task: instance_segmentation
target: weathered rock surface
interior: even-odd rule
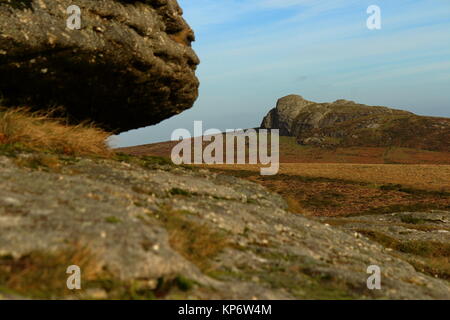
[[[182,276],[197,283],[188,291],[181,293],[168,292],[164,297],[200,298],[281,299],[374,298],[417,299],[450,299],[450,283],[416,271],[412,265],[389,250],[353,231],[344,230],[288,212],[282,198],[253,183],[228,176],[220,175],[201,169],[190,169],[154,162],[150,159],[124,158],[120,161],[60,157],[52,162],[39,160],[43,155],[23,153],[14,156],[0,156],[0,256],[18,259],[36,251],[54,251],[69,247],[75,242],[87,245],[96,254],[97,263],[122,281],[137,280],[158,283]],[[222,250],[213,256],[203,257],[210,266],[205,269],[174,246],[174,237],[180,241],[177,230],[169,229],[165,220],[172,214],[184,221],[179,231],[185,230],[191,224],[201,226],[194,239],[208,233],[222,236],[209,242],[210,245],[225,240],[226,244]],[[366,268],[371,265],[379,265],[382,270],[382,290],[368,290]],[[89,288],[99,296],[109,295],[105,288]]]
[[[182,11],[175,0],[134,1],[118,0],[80,0],[75,3],[81,8],[81,30],[69,30],[66,26],[67,8],[74,3],[69,0],[31,0],[27,1],[1,0],[0,5],[0,91],[3,103],[11,106],[26,105],[37,109],[63,106],[63,114],[75,123],[84,120],[91,120],[105,128],[118,132],[155,124],[192,106],[197,97],[199,82],[194,73],[199,60],[190,45],[194,38],[193,32],[182,17]]]
[[[318,103],[306,100],[297,95],[292,95],[279,99],[276,108],[272,109],[262,121],[261,127],[269,129],[280,129],[280,135],[295,136],[299,144],[327,147],[334,147],[339,146],[343,147],[358,146],[383,147],[402,147],[423,149],[439,151],[450,151],[450,119],[418,116],[409,112],[378,106],[369,106],[345,100],[338,100],[332,103]]]
[[[273,129],[280,129],[280,134],[283,135],[290,136],[294,135],[295,130],[294,126],[296,119],[298,116],[306,106],[313,104],[313,102],[306,100],[301,96],[297,95],[289,95],[278,100],[277,103],[276,108],[272,109],[264,119],[261,125],[262,128]]]
[[[429,212],[406,212],[378,215],[359,216],[344,218],[318,218],[320,220],[352,232],[356,232],[366,236],[380,243],[392,251],[397,256],[409,262],[414,266],[416,270],[422,271],[439,278],[450,280],[449,255],[450,257],[450,212],[446,211],[433,210]]]
[[[272,128],[280,129],[280,135],[296,136],[303,131],[318,128],[333,126],[334,124],[375,114],[411,114],[405,111],[394,110],[384,107],[372,107],[345,100],[338,100],[332,103],[318,103],[309,101],[298,95],[289,95],[278,100],[276,108],[272,109],[269,113],[263,120],[261,127],[269,129]]]
[[[341,222],[341,226],[354,231],[359,230],[363,230],[381,232],[386,235],[395,239],[405,241],[427,241],[442,242],[450,245],[450,212],[434,210],[429,212],[406,212],[380,215],[358,216],[347,218],[338,218],[324,219],[322,220]]]

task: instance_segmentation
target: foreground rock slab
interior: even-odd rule
[[[69,0],[32,0],[28,1],[0,1],[0,93],[4,103],[11,106],[24,105],[37,109],[63,107],[60,114],[66,116],[75,123],[85,120],[93,121],[107,129],[119,132],[154,124],[190,108],[198,96],[199,83],[194,72],[200,61],[190,46],[195,35],[182,17],[182,11],[175,0],[141,1],[111,0],[80,0],[76,2],[81,10],[81,30],[69,30],[66,25],[68,17],[67,8],[74,3]]]
[[[176,167],[154,158],[136,158],[125,156],[118,160],[70,158],[38,154],[21,153],[0,157],[0,262],[21,261],[35,252],[52,253],[78,246],[87,247],[95,256],[95,265],[122,283],[146,282],[150,291],[175,279],[188,279],[192,286],[182,285],[183,291],[172,290],[158,291],[159,298],[258,299],[450,299],[449,283],[417,271],[409,262],[386,248],[351,230],[345,230],[286,211],[287,206],[282,198],[253,183],[228,176],[218,175],[207,170]],[[378,265],[382,271],[382,290],[368,290],[366,283],[368,277],[367,268],[371,265]],[[97,283],[99,287],[89,288],[98,297],[109,297],[110,288]],[[61,274],[61,285],[65,285],[66,274]]]

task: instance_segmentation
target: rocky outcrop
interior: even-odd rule
[[[261,124],[261,128],[272,129],[280,129],[280,134],[296,137],[299,144],[326,147],[348,147],[353,146],[388,147],[404,147],[449,152],[450,148],[450,119],[418,116],[410,112],[378,106],[369,106],[345,100],[338,100],[332,103],[317,103],[306,100],[297,95],[290,95],[279,100],[276,107],[270,111]]]
[[[0,1],[0,91],[3,103],[10,106],[25,105],[36,109],[62,107],[60,115],[67,116],[74,124],[84,120],[90,120],[109,130],[119,132],[154,124],[190,108],[197,98],[199,83],[194,73],[199,60],[190,45],[194,38],[193,32],[182,17],[182,11],[175,0],[136,1],[116,0],[80,0],[75,3],[81,8],[81,30],[70,30],[65,26],[68,18],[67,8],[74,3],[69,0],[45,0],[13,1]]]
[[[409,112],[391,109],[384,107],[375,107],[358,104],[352,101],[342,100],[338,100],[332,103],[318,103],[306,100],[302,96],[296,95],[289,95],[278,100],[276,108],[272,109],[269,113],[263,120],[261,127],[268,129],[280,129],[280,134],[290,136],[296,136],[307,130],[333,126],[334,124],[375,114],[410,114]]]
[[[449,282],[419,272],[405,259],[400,258],[390,249],[371,241],[353,229],[347,231],[286,211],[287,206],[282,198],[253,183],[201,169],[192,169],[173,166],[159,159],[122,156],[115,160],[73,158],[37,153],[17,152],[0,154],[0,282],[0,296],[10,297],[34,269],[23,269],[31,265],[38,252],[49,254],[77,246],[88,247],[95,257],[94,266],[110,275],[107,281],[93,277],[93,271],[86,267],[82,268],[83,288],[77,292],[58,291],[62,296],[52,293],[51,283],[64,288],[67,276],[64,271],[59,275],[52,269],[58,266],[47,258],[43,270],[38,268],[40,282],[55,273],[57,278],[41,287],[40,296],[60,297],[114,297],[115,283],[122,289],[129,282],[137,293],[154,292],[158,298],[223,299],[326,299],[345,298],[450,299]],[[366,284],[368,276],[367,267],[378,264],[382,271],[382,290],[369,290]],[[35,280],[31,284],[35,290],[18,292],[33,297],[39,284]],[[85,260],[77,253],[77,263],[70,259],[67,264],[77,264]],[[177,279],[179,289],[168,286]],[[448,241],[442,236],[439,241],[448,246]],[[440,213],[439,217],[448,219],[448,213]],[[449,226],[438,226],[444,232]],[[64,263],[60,257],[57,262]]]
[[[290,136],[294,135],[295,130],[296,130],[294,126],[296,119],[303,109],[309,105],[313,104],[313,102],[306,100],[301,96],[297,95],[289,95],[278,100],[276,108],[272,109],[264,119],[261,125],[261,128],[272,129],[279,129],[281,135]]]

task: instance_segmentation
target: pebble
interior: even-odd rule
[[[2,202],[8,205],[19,206],[22,204],[21,201],[15,198],[11,197],[4,197],[0,199],[2,200]]]

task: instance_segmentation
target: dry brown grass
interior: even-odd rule
[[[450,192],[450,165],[400,165],[378,164],[352,164],[330,163],[281,163],[279,174],[283,174],[291,176],[299,176],[315,178],[324,178],[346,180],[365,183],[378,184],[398,184],[418,189]],[[239,171],[241,170],[259,172],[260,165],[213,165],[208,167]]]
[[[89,281],[95,279],[102,271],[102,267],[98,262],[94,254],[85,246],[76,243],[72,247],[54,252],[42,252],[38,251],[32,252],[18,259],[11,257],[0,257],[0,286],[19,294],[41,298],[49,298],[60,297],[71,294],[66,285],[66,281],[68,276],[66,273],[67,267],[71,265],[76,265],[81,268],[83,276],[83,281]]]
[[[409,262],[419,271],[428,274],[432,276],[437,276],[440,278],[450,281],[450,257],[446,256],[447,257],[431,257],[425,258],[421,260],[410,260]]]
[[[212,170],[246,179],[258,183],[279,194],[286,200],[292,212],[315,216],[343,216],[365,214],[378,214],[408,211],[419,211],[435,209],[450,210],[450,197],[449,186],[450,166],[438,165],[366,165],[344,164],[281,164],[281,169],[279,174],[272,176],[260,176],[259,166],[247,165],[234,165],[206,166]]]
[[[394,147],[358,147],[336,148],[325,148],[299,145],[296,141],[295,137],[288,137],[280,136],[280,163],[303,163],[305,164],[314,163],[379,164],[443,164],[450,165],[450,152],[440,152],[417,149]],[[179,142],[177,141],[164,142],[137,146],[131,147],[119,148],[118,151],[133,155],[140,155],[157,156],[170,158],[172,148]],[[210,142],[204,142],[203,146],[206,147]]]
[[[34,150],[43,150],[70,155],[83,156],[83,155],[108,157],[113,154],[107,144],[106,140],[111,134],[100,129],[91,124],[84,123],[77,125],[69,125],[63,122],[63,120],[51,118],[51,112],[31,112],[26,108],[18,108],[16,109],[0,109],[0,144],[18,144]]]
[[[450,244],[441,242],[429,241],[400,241],[378,231],[366,230],[358,230],[358,232],[381,244],[386,247],[390,248],[399,252],[411,255],[407,259],[418,271],[426,273],[432,276],[436,276],[443,279],[450,280]]]
[[[374,164],[361,165],[355,164],[281,164],[281,172],[290,175],[298,175],[314,177],[324,177],[334,179],[339,179],[378,184],[399,184],[419,189],[442,191],[450,191],[450,165],[396,165],[382,164],[378,165]]]
[[[207,225],[197,223],[185,217],[188,213],[181,211],[175,211],[167,207],[164,211],[159,213],[162,220],[169,233],[169,241],[172,248],[194,264],[204,272],[211,271],[214,267],[210,261],[229,245],[224,235],[220,233],[212,231]]]

